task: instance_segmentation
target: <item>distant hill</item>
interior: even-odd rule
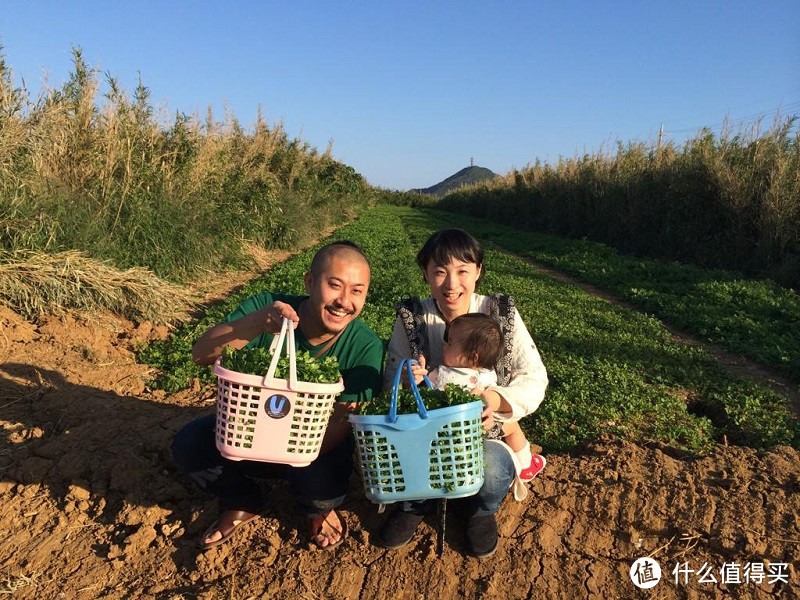
[[[419,193],[437,196],[441,196],[462,186],[474,184],[486,180],[491,179],[497,176],[494,172],[487,168],[476,166],[470,166],[461,170],[444,180],[428,188],[411,190]]]

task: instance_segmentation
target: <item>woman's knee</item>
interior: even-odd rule
[[[485,465],[484,484],[483,488],[490,489],[495,493],[499,493],[507,491],[511,484],[516,473],[513,459],[505,447],[498,443],[487,441],[484,446],[484,457]]]

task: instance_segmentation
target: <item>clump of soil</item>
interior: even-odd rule
[[[196,541],[215,516],[216,501],[191,489],[174,470],[169,451],[170,439],[189,420],[213,410],[213,390],[196,388],[171,395],[146,389],[149,368],[134,361],[135,344],[166,336],[167,330],[108,316],[91,320],[72,315],[29,322],[0,307],[0,521],[4,538],[0,548],[0,590],[21,598],[480,598],[622,598],[639,597],[628,573],[634,559],[650,555],[660,563],[664,575],[654,589],[661,598],[707,597],[769,598],[798,596],[800,551],[800,457],[794,449],[779,446],[761,454],[749,448],[718,446],[709,457],[685,458],[665,447],[649,447],[603,439],[573,454],[549,455],[547,468],[531,485],[531,495],[521,504],[508,499],[499,513],[501,544],[494,557],[481,561],[465,555],[462,524],[451,510],[442,558],[437,557],[435,520],[425,521],[411,544],[395,552],[376,547],[372,540],[384,517],[364,497],[356,473],[343,512],[351,527],[348,541],[331,553],[310,548],[283,482],[270,483],[272,505],[262,517],[244,526],[231,542],[199,555]],[[785,563],[788,581],[720,583],[724,563],[763,563],[765,575],[775,563]],[[717,583],[701,583],[696,573],[677,584],[671,572],[678,562],[697,570],[708,564]]]

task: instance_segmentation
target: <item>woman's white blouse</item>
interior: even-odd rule
[[[497,421],[516,421],[523,417],[536,411],[543,399],[548,382],[547,373],[538,351],[518,312],[514,308],[514,323],[512,343],[512,363],[509,386],[492,386],[487,389],[494,390],[506,400],[512,409],[512,413],[494,413]],[[442,365],[445,323],[437,310],[433,297],[422,300],[423,318],[427,331],[430,356],[425,356],[428,371]],[[402,321],[398,318],[395,323],[392,336],[387,351],[388,359],[384,374],[384,388],[390,387],[400,362],[411,355],[407,336]],[[487,296],[472,294],[469,311],[490,314],[491,298]]]

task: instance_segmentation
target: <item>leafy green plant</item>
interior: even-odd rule
[[[478,401],[479,398],[459,386],[448,384],[441,390],[420,386],[419,391],[420,395],[427,410],[433,410]],[[387,390],[367,401],[357,405],[356,414],[361,415],[380,415],[389,413],[392,394],[391,390]],[[397,395],[397,414],[415,414],[419,411],[413,392],[409,389],[400,388]]]
[[[781,442],[800,447],[800,429],[787,398],[760,385],[730,376],[709,352],[677,342],[657,318],[610,304],[579,289],[546,276],[526,260],[486,242],[485,275],[478,292],[488,294],[499,291],[513,295],[519,312],[542,355],[551,382],[539,410],[520,422],[529,439],[549,451],[568,450],[604,434],[645,442],[662,443],[694,453],[708,452],[724,436],[730,442],[762,448]],[[367,303],[360,317],[386,341],[392,336],[396,302],[406,295],[427,296],[428,289],[415,262],[415,253],[434,230],[460,225],[485,240],[511,246],[510,238],[520,240],[516,251],[534,235],[484,221],[443,212],[381,205],[364,212],[359,219],[337,231],[336,239],[349,239],[361,246],[371,260],[372,278]],[[194,377],[210,381],[210,371],[191,362],[191,344],[209,327],[221,321],[242,299],[262,290],[302,294],[302,279],[316,247],[279,264],[200,320],[176,331],[170,340],[152,345],[140,355],[155,358],[162,375],[153,385],[176,389],[189,385]],[[574,252],[576,264],[582,258],[592,269],[622,280],[613,251],[590,251]],[[654,267],[646,269],[650,282],[640,276],[640,283],[659,290],[679,286],[680,270],[664,283],[659,283],[664,272]],[[717,294],[716,306],[723,312],[741,293],[729,295]],[[758,306],[759,292],[747,300]],[[771,335],[763,328],[765,341]],[[531,243],[532,252],[541,248]]]
[[[273,356],[266,347],[246,347],[236,350],[227,347],[223,350],[222,359],[222,365],[227,369],[245,374],[266,375]],[[296,352],[296,374],[299,381],[314,383],[335,383],[341,378],[337,357],[329,356],[319,359],[312,357],[308,351],[300,350]],[[283,379],[288,379],[290,370],[289,357],[285,354],[278,359],[274,376]]]
[[[583,240],[577,240],[524,231],[474,218],[432,212],[428,213],[440,215],[454,225],[477,232],[482,240],[556,269],[593,285],[687,332],[768,366],[800,382],[800,296],[792,290],[781,287],[770,281],[748,280],[733,272],[625,255],[604,244]]]

